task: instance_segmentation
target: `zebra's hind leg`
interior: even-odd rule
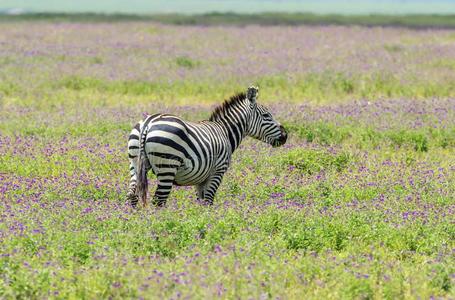
[[[139,154],[139,145],[140,125],[141,124],[137,123],[132,130],[128,139],[128,155],[130,163],[130,168],[129,166],[130,174],[130,180],[126,200],[130,203],[132,207],[136,208],[138,201],[138,197],[136,193],[137,181],[137,166],[138,168],[137,162]]]
[[[201,204],[205,204],[204,199],[204,195],[205,183],[201,183],[203,184],[196,185],[197,201],[197,202]]]
[[[174,171],[162,172],[157,174],[157,186],[152,202],[153,205],[160,207],[165,205],[173,186],[174,181],[177,170],[175,169]]]
[[[196,185],[197,198],[201,200],[204,198],[204,192],[205,184],[203,183],[199,185]]]
[[[130,203],[133,208],[137,207],[137,204],[139,199],[136,193],[137,180],[136,173],[135,159],[130,159],[130,181],[127,194],[126,200]]]

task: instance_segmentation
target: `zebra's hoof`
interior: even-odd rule
[[[166,200],[154,200],[153,202],[152,200],[152,205],[158,208],[161,208],[165,206],[166,204]]]
[[[196,202],[197,200],[197,204],[198,202],[200,205],[207,206],[211,206],[213,205],[213,201],[210,200],[197,198]]]
[[[130,205],[134,208],[137,208],[137,206],[139,198],[137,195],[133,194],[128,194],[127,197],[127,202],[131,204]]]

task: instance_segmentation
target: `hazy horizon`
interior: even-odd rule
[[[128,1],[112,0],[88,1],[89,0],[70,1],[42,0],[38,1],[16,0],[0,0],[0,11],[7,13],[38,12],[63,12],[72,13],[76,12],[153,14],[154,13],[189,13],[224,12],[253,13],[273,11],[286,12],[310,12],[320,14],[336,13],[341,14],[369,14],[373,13],[386,14],[455,14],[455,0],[436,0],[432,1],[410,0],[393,1],[389,0],[372,1],[346,0],[303,1],[293,0],[186,0],[156,0],[152,2],[145,0],[132,0]]]

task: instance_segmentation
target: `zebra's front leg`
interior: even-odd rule
[[[203,186],[199,186],[197,187],[198,195],[199,199],[203,200],[205,204],[209,205],[213,205],[214,197],[219,186],[220,185],[225,172],[226,171],[219,171],[212,175]]]
[[[157,187],[155,193],[153,197],[152,204],[156,206],[160,207],[165,205],[173,186],[174,181],[176,172],[176,170],[172,172],[157,173]]]

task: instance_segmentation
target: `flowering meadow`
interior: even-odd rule
[[[81,23],[77,22],[0,22],[0,299],[100,299],[104,298],[179,299],[455,299],[455,30],[341,26],[178,26],[147,22]],[[259,99],[289,131],[288,143],[277,149],[248,138],[234,154],[232,165],[223,180],[212,207],[198,205],[193,187],[175,187],[165,208],[131,209],[125,200],[129,174],[126,139],[132,126],[147,113],[169,112],[191,120],[207,119],[216,104],[253,84],[260,86]]]

